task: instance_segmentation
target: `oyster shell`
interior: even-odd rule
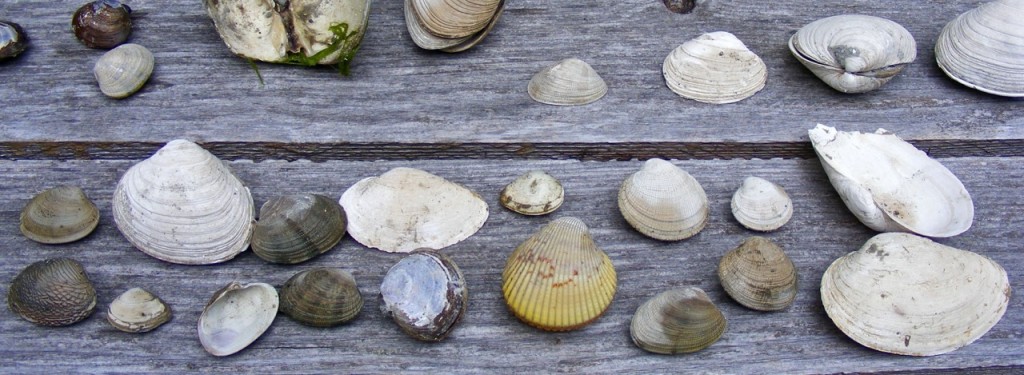
[[[789,48],[795,58],[827,84],[840,92],[849,93],[861,93],[877,89],[889,81],[916,58],[916,44],[911,34],[902,26],[892,21],[878,17],[855,14],[848,14],[824,18],[810,23],[798,30],[789,40]]]
[[[540,329],[550,331],[566,331],[580,328],[597,319],[611,304],[617,285],[616,273],[609,257],[597,247],[590,235],[587,226],[579,219],[572,217],[562,217],[551,222],[518,246],[510,255],[502,274],[502,289],[505,300],[512,313],[523,322]]]
[[[160,298],[141,288],[131,288],[123,293],[108,305],[107,318],[108,322],[115,328],[125,332],[138,333],[149,332],[170,320],[172,314],[170,308]]]
[[[764,87],[767,79],[767,68],[763,61],[732,34],[722,31],[705,34],[686,42],[675,49],[664,60],[663,73],[667,86],[674,92],[683,97],[707,103],[718,104],[733,103],[752,96]]]
[[[782,249],[769,239],[757,236],[753,236],[743,241],[740,245],[723,256],[718,266],[718,276],[722,286],[729,296],[742,305],[755,310],[766,311],[776,311],[784,309],[792,304],[797,294],[797,274],[796,267]]]
[[[73,186],[61,185],[44,191],[34,196],[21,212],[20,219],[20,229],[25,236],[37,242],[48,244],[56,244],[72,242],[85,237],[95,229],[99,221],[99,210],[80,188]]]
[[[773,231],[783,226],[791,219],[793,212],[792,202],[788,195],[782,187],[760,177],[747,177],[740,188],[734,194],[731,201],[731,210],[737,221],[746,228],[759,231]]]
[[[554,65],[545,68],[533,76],[528,85],[528,94],[536,101],[547,104],[556,105],[582,105],[594,102],[606,95],[608,89],[606,83],[590,65],[578,58],[565,59]]]
[[[465,187],[424,171],[411,168],[395,168],[377,177],[371,177],[359,181],[344,192],[339,202],[348,216],[348,231],[352,238],[366,246],[389,252],[410,252],[419,248],[441,249],[468,238],[482,227],[488,216],[487,205],[479,195]]]
[[[543,171],[535,170],[523,174],[507,185],[500,193],[500,203],[510,210],[525,215],[542,215],[550,213],[558,209],[564,201],[564,193],[561,183],[555,178]]]
[[[407,28],[414,43],[421,48],[429,50],[439,50],[452,53],[466,50],[481,42],[496,24],[504,8],[505,0],[404,0],[404,13]]]
[[[834,261],[822,276],[821,297],[826,312],[839,329],[859,344],[880,351],[903,355],[928,356],[946,353],[970,344],[982,336],[998,322],[1005,312],[1010,299],[1010,285],[1005,270],[989,258],[967,251],[957,249],[906,233],[884,233],[871,238],[860,249]]]
[[[700,232],[708,221],[709,206],[706,194],[700,184],[691,175],[667,161],[660,159],[650,159],[644,163],[643,168],[626,179],[619,190],[618,203],[620,211],[626,221],[638,231],[649,237],[666,241],[672,241],[686,239]]]
[[[122,177],[116,186],[112,202],[114,220],[118,228],[128,241],[146,254],[168,262],[182,264],[209,264],[227,261],[246,249],[249,245],[254,215],[254,204],[249,191],[224,163],[196,144],[185,140],[175,140],[168,143],[151,157],[131,167]]]
[[[0,20],[0,62],[15,57],[25,50],[28,46],[28,41],[25,33],[19,24],[8,21]]]
[[[948,237],[958,235],[971,227],[974,214],[973,201],[959,179],[937,161],[896,136],[881,129],[874,134],[843,132],[820,124],[808,132],[813,146],[831,182],[848,208],[865,225],[877,231],[907,231],[931,237]]]
[[[275,319],[278,310],[279,298],[276,290],[273,286],[263,283],[242,284],[236,281],[230,283],[215,293],[207,304],[199,318],[197,330],[201,345],[211,354],[217,356],[226,356],[236,353],[249,345],[262,335]]]
[[[935,48],[936,61],[941,69],[951,78],[964,85],[987,93],[1010,97],[1024,97],[1024,16],[1024,0],[998,0],[986,3],[962,14],[948,23],[939,35]]]
[[[81,264],[70,258],[53,258],[33,263],[21,271],[10,284],[7,299],[10,310],[30,322],[44,326],[64,326],[76,323],[91,315],[96,305],[96,293]]]
[[[464,278],[459,268],[452,260],[440,253],[432,251],[418,251],[407,256],[390,268],[384,278],[380,288],[382,313],[389,317],[406,333],[412,337],[424,341],[439,341],[445,338],[464,314],[468,304],[468,289]]]
[[[631,320],[630,333],[633,342],[640,348],[650,352],[661,354],[674,354],[695,352],[710,346],[719,339],[726,329],[727,321],[721,312],[701,289],[694,287],[686,287],[664,291],[648,300],[638,308]]]
[[[259,220],[254,224],[251,244],[253,252],[261,258],[269,262],[287,264],[304,262],[333,248],[344,237],[346,224],[344,212],[337,202],[325,196],[314,194],[297,194],[272,198],[260,208]]]
[[[355,280],[351,274],[343,270],[334,268],[316,268],[297,273],[286,282],[280,291],[280,312],[303,324],[318,327],[330,327],[345,323],[357,317],[363,306],[363,301]]]
[[[153,72],[155,61],[152,53],[142,45],[128,43],[121,45],[107,52],[97,60],[93,72],[102,93],[110,97],[118,99],[126,98],[140,89],[148,80]]]

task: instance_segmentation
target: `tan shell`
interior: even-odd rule
[[[793,212],[793,204],[788,195],[782,187],[760,177],[747,177],[740,188],[734,194],[731,201],[731,210],[737,221],[746,228],[759,231],[773,231],[783,226],[791,219]]]
[[[184,140],[173,140],[149,158],[140,162],[129,169],[117,184],[112,201],[113,214],[117,227],[129,242],[148,255],[168,262],[182,264],[209,264],[227,261],[246,249],[249,245],[254,215],[254,203],[249,191],[224,163],[194,143]]]
[[[94,67],[94,76],[99,85],[101,92],[110,97],[119,99],[128,97],[140,89],[148,80],[153,72],[155,61],[152,53],[142,45],[128,43],[121,45],[105,53],[97,61]]]
[[[769,239],[757,236],[753,236],[743,241],[740,245],[723,256],[718,266],[718,277],[725,291],[736,301],[742,305],[755,310],[768,311],[776,311],[784,309],[792,304],[797,294],[797,271],[795,266],[782,249]]]
[[[411,253],[391,267],[383,278],[380,288],[381,300],[380,311],[390,318],[409,336],[422,341],[434,342],[443,340],[461,319],[467,309],[469,296],[466,281],[459,267],[448,257],[438,252],[427,250]]]
[[[664,61],[663,73],[667,86],[674,92],[683,97],[707,103],[720,104],[736,102],[752,96],[764,87],[767,79],[767,68],[762,60],[733,35],[727,32],[715,32],[704,34],[681,45],[671,52]]]
[[[821,297],[826,312],[839,329],[855,341],[872,349],[901,355],[928,356],[946,353],[970,344],[982,336],[998,322],[1006,311],[1010,296],[1010,285],[1005,270],[989,258],[967,251],[957,249],[906,233],[884,233],[871,238],[858,250],[836,260],[824,273],[821,284]]]
[[[346,323],[358,316],[363,306],[363,300],[355,280],[351,274],[343,270],[334,268],[316,268],[300,272],[291,277],[283,286],[280,293],[280,312],[303,324],[318,327],[330,327]]]
[[[412,39],[421,48],[431,50],[441,50],[445,52],[460,52],[470,48],[481,42],[498,21],[505,5],[505,0],[404,0],[404,10],[406,25]]]
[[[500,193],[500,203],[510,210],[525,215],[542,215],[550,213],[558,209],[564,201],[564,191],[560,182],[546,172],[535,170],[523,174],[507,185]]]
[[[621,186],[618,197],[618,203],[621,214],[630,225],[643,234],[652,238],[668,241],[680,240],[691,237],[701,231],[707,222],[709,213],[709,206],[706,194],[700,184],[691,175],[667,161],[660,159],[650,159],[644,163],[643,168],[626,179]]]
[[[22,234],[34,241],[47,244],[69,243],[85,237],[95,229],[99,221],[99,210],[80,188],[73,186],[61,185],[44,191],[34,196],[21,212],[20,219],[20,227]]]
[[[949,77],[966,86],[992,94],[1010,97],[1024,97],[1024,16],[1024,0],[998,0],[986,3],[962,14],[947,24],[939,35],[935,48],[936,60],[939,66]]]
[[[8,291],[7,300],[10,310],[30,322],[44,326],[64,326],[76,323],[91,315],[96,305],[96,293],[81,264],[70,258],[54,258],[33,263],[20,272],[11,283]]]
[[[616,273],[609,257],[597,247],[590,235],[587,226],[579,219],[572,217],[562,217],[551,222],[521,244],[510,254],[502,275],[502,289],[505,300],[511,312],[522,321],[539,329],[551,331],[566,331],[580,328],[597,319],[608,307],[612,301],[617,287]]]
[[[487,204],[474,192],[463,186],[418,169],[400,167],[392,169],[378,177],[370,177],[357,182],[343,193],[340,202],[348,217],[348,231],[352,238],[366,246],[389,252],[410,252],[419,248],[441,249],[468,238],[482,227],[488,216]]]
[[[556,105],[582,105],[594,102],[603,97],[608,91],[606,83],[588,63],[576,58],[565,59],[554,65],[545,68],[533,76],[528,85],[528,94],[536,101],[547,104]]]
[[[213,295],[199,318],[197,331],[201,344],[211,354],[217,356],[226,356],[236,353],[249,345],[262,335],[275,319],[278,309],[279,299],[277,291],[273,286],[263,283],[242,284],[238,282],[231,282]]]
[[[330,197],[314,194],[297,194],[275,197],[269,200],[261,207],[259,219],[254,226],[251,244],[253,252],[261,258],[269,262],[285,264],[296,264],[313,258],[333,248],[342,238],[346,232],[345,214],[340,205]]]
[[[160,298],[141,288],[131,288],[123,293],[110,303],[107,312],[107,320],[113,327],[124,332],[139,333],[151,331],[170,320],[172,314],[170,309]]]
[[[727,321],[721,312],[701,289],[694,287],[685,287],[665,291],[648,300],[638,308],[631,320],[630,333],[633,342],[639,347],[647,351],[660,354],[674,354],[695,352],[710,346],[719,339],[726,329]]]

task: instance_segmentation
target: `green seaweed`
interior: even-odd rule
[[[361,40],[360,30],[349,31],[349,27],[347,23],[342,23],[338,24],[333,24],[328,28],[334,36],[331,42],[326,48],[311,56],[307,56],[301,52],[297,53],[288,53],[282,63],[309,66],[317,65],[320,61],[338,51],[342,51],[336,66],[340,74],[347,76],[350,74],[350,64],[359,48]]]
[[[261,88],[264,87],[264,81],[258,67],[253,59],[249,58],[245,58],[245,59],[256,74],[258,78],[260,85]]]

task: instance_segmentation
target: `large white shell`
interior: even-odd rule
[[[542,103],[556,105],[581,105],[591,103],[603,97],[608,91],[607,85],[594,69],[584,61],[574,58],[565,59],[554,65],[545,68],[533,76],[528,85],[528,94],[535,100]]]
[[[660,159],[650,159],[644,163],[643,168],[626,179],[621,186],[618,197],[618,204],[621,213],[628,223],[643,234],[656,239],[668,241],[682,240],[698,233],[707,223],[709,212],[709,204],[703,188],[691,175],[667,161]]]
[[[927,239],[904,233],[884,233],[871,238],[858,250],[836,260],[823,274],[821,286],[821,297],[826,312],[840,330],[857,342],[872,349],[902,355],[929,356],[949,352],[969,344],[982,336],[1001,319],[1009,303],[1010,287],[1005,270],[989,258],[970,252],[939,244]]]
[[[793,213],[793,207],[791,199],[782,187],[760,177],[747,177],[740,188],[734,194],[731,201],[731,210],[737,221],[746,228],[759,231],[770,231],[780,228],[789,221]]]
[[[798,30],[789,40],[790,51],[799,61],[827,84],[837,90],[846,93],[860,93],[877,89],[890,80],[916,58],[916,44],[911,34],[902,26],[894,22],[883,18],[865,15],[850,14],[828,17],[812,22]]]
[[[204,309],[198,321],[198,335],[201,343],[208,352],[216,356],[225,356],[233,354],[243,349],[260,337],[272,323],[276,317],[280,298],[275,288],[269,284],[261,283],[241,284],[237,282],[232,282],[216,292]]]
[[[471,48],[480,42],[496,24],[504,8],[505,0],[404,0],[404,13],[407,28],[414,43],[424,49],[448,52],[458,52]]]
[[[764,87],[767,79],[767,68],[763,61],[732,34],[722,31],[704,34],[681,45],[672,51],[664,60],[663,73],[667,86],[674,92],[683,97],[707,103],[720,104],[737,102],[753,95]]]
[[[117,184],[112,201],[114,219],[118,228],[128,241],[145,253],[164,261],[181,264],[210,264],[230,260],[249,246],[254,216],[254,203],[249,191],[227,166],[213,155],[191,141],[175,140],[168,143],[151,157],[140,162],[129,169]]]
[[[854,132],[843,132],[820,124],[808,132],[813,146],[831,182],[846,205],[863,224],[877,231],[901,231],[912,232],[931,237],[948,237],[957,235],[969,229],[973,221],[974,211],[973,201],[960,180],[941,164],[902,139],[881,129],[874,134]]]
[[[418,169],[400,167],[392,169],[378,177],[372,177],[361,180],[344,192],[340,200],[348,219],[348,233],[361,244],[388,252],[409,252],[420,248],[441,249],[463,240],[476,232],[484,223],[488,216],[487,204],[474,192],[463,186]]]
[[[107,52],[98,59],[94,67],[94,76],[98,83],[101,92],[110,97],[118,99],[128,97],[140,89],[149,79],[154,69],[155,62],[153,54],[143,46],[129,43],[121,45]]]
[[[964,13],[948,23],[943,29],[936,43],[935,50],[936,60],[939,66],[949,77],[969,87],[992,94],[1011,97],[1024,97],[1024,0],[998,0],[987,3]]]

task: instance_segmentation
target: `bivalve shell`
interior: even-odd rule
[[[681,240],[691,237],[701,231],[708,221],[709,207],[707,197],[702,187],[691,175],[667,161],[660,159],[650,159],[644,163],[643,168],[626,179],[619,190],[618,201],[620,212],[628,223],[641,233],[652,238],[667,241]]]
[[[648,300],[638,308],[631,320],[630,333],[633,342],[640,348],[653,353],[664,354],[674,354],[695,352],[710,346],[719,339],[726,329],[727,321],[721,312],[701,289],[694,287],[685,287],[665,291]]]
[[[99,210],[80,188],[73,186],[61,185],[44,191],[34,196],[21,212],[20,219],[20,229],[25,236],[37,242],[48,244],[56,244],[72,242],[85,237],[95,229],[99,221]]]
[[[172,314],[170,309],[160,298],[141,288],[130,288],[110,303],[107,313],[107,319],[110,324],[117,329],[125,332],[138,333],[149,332],[170,320]]]
[[[704,34],[681,45],[672,51],[664,60],[663,73],[667,86],[674,92],[683,97],[707,103],[718,104],[733,103],[752,96],[764,87],[767,79],[767,68],[763,61],[732,34],[722,31]]]
[[[140,89],[148,80],[153,72],[155,61],[152,53],[142,45],[128,43],[121,45],[107,52],[96,62],[93,72],[102,93],[110,97],[119,99],[128,97]]]
[[[776,311],[784,309],[792,304],[797,294],[797,271],[794,264],[778,245],[764,237],[754,236],[745,240],[736,248],[726,253],[719,262],[718,275],[721,284],[729,296],[742,305],[755,310],[766,311]]]
[[[132,23],[130,15],[132,10],[126,5],[116,0],[97,0],[81,6],[74,14],[72,20],[72,30],[78,40],[88,47],[106,49],[112,48],[125,42],[131,34]]]
[[[263,283],[242,284],[238,282],[231,282],[212,296],[199,318],[197,330],[201,345],[211,354],[217,356],[226,356],[236,353],[249,345],[262,335],[275,319],[278,309],[279,299],[277,291],[273,286]]]
[[[504,8],[505,0],[404,0],[404,12],[406,25],[412,39],[420,48],[454,53],[466,50],[480,43],[496,24]]]
[[[389,317],[406,333],[412,337],[424,341],[440,341],[446,337],[465,313],[468,305],[468,290],[464,277],[456,264],[449,258],[437,252],[427,250],[413,253],[405,257],[389,269],[383,280],[380,288],[382,313]]]
[[[570,58],[561,61],[554,65],[545,68],[533,76],[528,85],[528,94],[536,101],[547,104],[556,105],[582,105],[594,102],[606,95],[608,89],[606,83],[590,65],[581,59]]]
[[[793,214],[793,207],[791,199],[781,186],[759,177],[747,177],[740,188],[734,194],[731,201],[731,210],[737,221],[746,228],[759,231],[773,231],[785,225],[791,218]]]
[[[293,264],[306,261],[331,249],[342,239],[346,232],[346,224],[344,212],[339,204],[331,198],[315,194],[297,194],[272,198],[261,207],[259,219],[254,225],[251,244],[253,252],[261,258],[269,262],[287,264]]]
[[[1024,97],[1024,16],[1024,0],[999,0],[986,3],[962,14],[947,24],[939,35],[935,48],[936,61],[941,69],[951,78],[964,85],[987,93],[1010,97]]]
[[[21,271],[10,284],[7,299],[10,310],[33,324],[45,326],[64,326],[73,324],[87,318],[94,310],[96,303],[96,293],[81,264],[70,258],[54,258],[33,263]]]
[[[280,291],[280,312],[303,324],[318,327],[331,327],[345,323],[355,318],[363,308],[363,300],[355,280],[351,274],[343,270],[334,268],[316,268],[297,273],[286,282]]]
[[[515,212],[525,215],[542,215],[550,213],[558,209],[564,201],[564,191],[560,182],[546,172],[535,170],[523,174],[507,185],[500,193],[500,201],[503,206]]]
[[[26,34],[19,24],[13,22],[0,20],[0,62],[15,57],[25,50],[28,46],[28,40]]]

